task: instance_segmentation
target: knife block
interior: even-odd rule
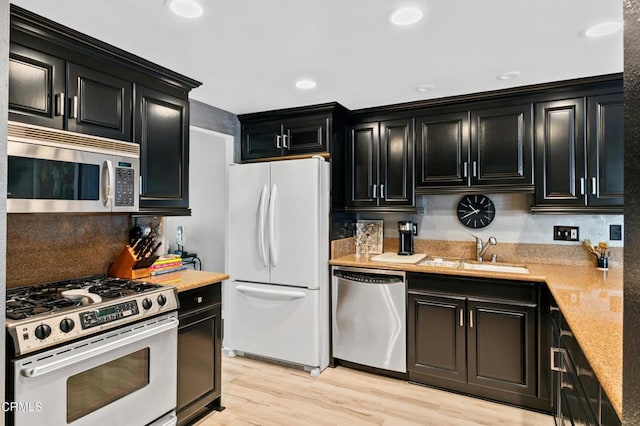
[[[127,244],[119,256],[114,262],[109,271],[110,276],[129,279],[136,279],[150,276],[150,271],[149,267],[157,258],[157,256],[151,256],[138,260],[134,254],[133,249]]]

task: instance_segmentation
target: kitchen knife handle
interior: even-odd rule
[[[73,96],[72,98],[71,96],[71,105],[70,118],[77,118],[78,116],[78,98],[77,96]]]
[[[468,162],[466,161],[464,162],[463,163],[463,177],[466,178],[468,177]]]
[[[276,148],[279,149],[282,147],[282,142],[281,144],[282,138],[282,136],[280,135],[276,135]]]
[[[55,114],[56,116],[60,116],[64,115],[64,104],[65,96],[64,92],[62,92],[55,95]]]
[[[584,195],[585,193],[585,178],[580,178],[580,195]]]
[[[591,180],[591,191],[592,195],[597,195],[597,187],[596,189],[597,182],[596,177],[592,177]]]

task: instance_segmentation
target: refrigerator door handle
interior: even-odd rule
[[[271,267],[277,267],[278,255],[276,247],[275,234],[275,220],[277,196],[277,185],[273,183],[272,187],[269,202],[269,250],[271,262]]]
[[[259,251],[264,267],[268,267],[267,258],[265,247],[265,214],[267,186],[266,183],[263,187],[260,198],[258,217],[258,233],[257,238]]]

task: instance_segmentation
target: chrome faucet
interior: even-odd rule
[[[491,245],[497,245],[497,240],[494,236],[489,238],[486,243],[483,243],[482,239],[474,235],[473,236],[476,242],[476,259],[479,263],[483,261],[483,256]]]

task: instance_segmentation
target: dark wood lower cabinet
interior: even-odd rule
[[[178,346],[178,370],[177,407],[178,425],[189,424],[211,410],[221,410],[221,287],[218,283],[207,286],[179,293],[180,307],[179,313]]]
[[[549,371],[540,365],[543,351],[549,352],[549,343],[539,345],[541,306],[538,284],[534,283],[410,273],[407,277],[408,290],[408,375],[410,381],[483,397],[543,411],[550,411],[547,386]]]

